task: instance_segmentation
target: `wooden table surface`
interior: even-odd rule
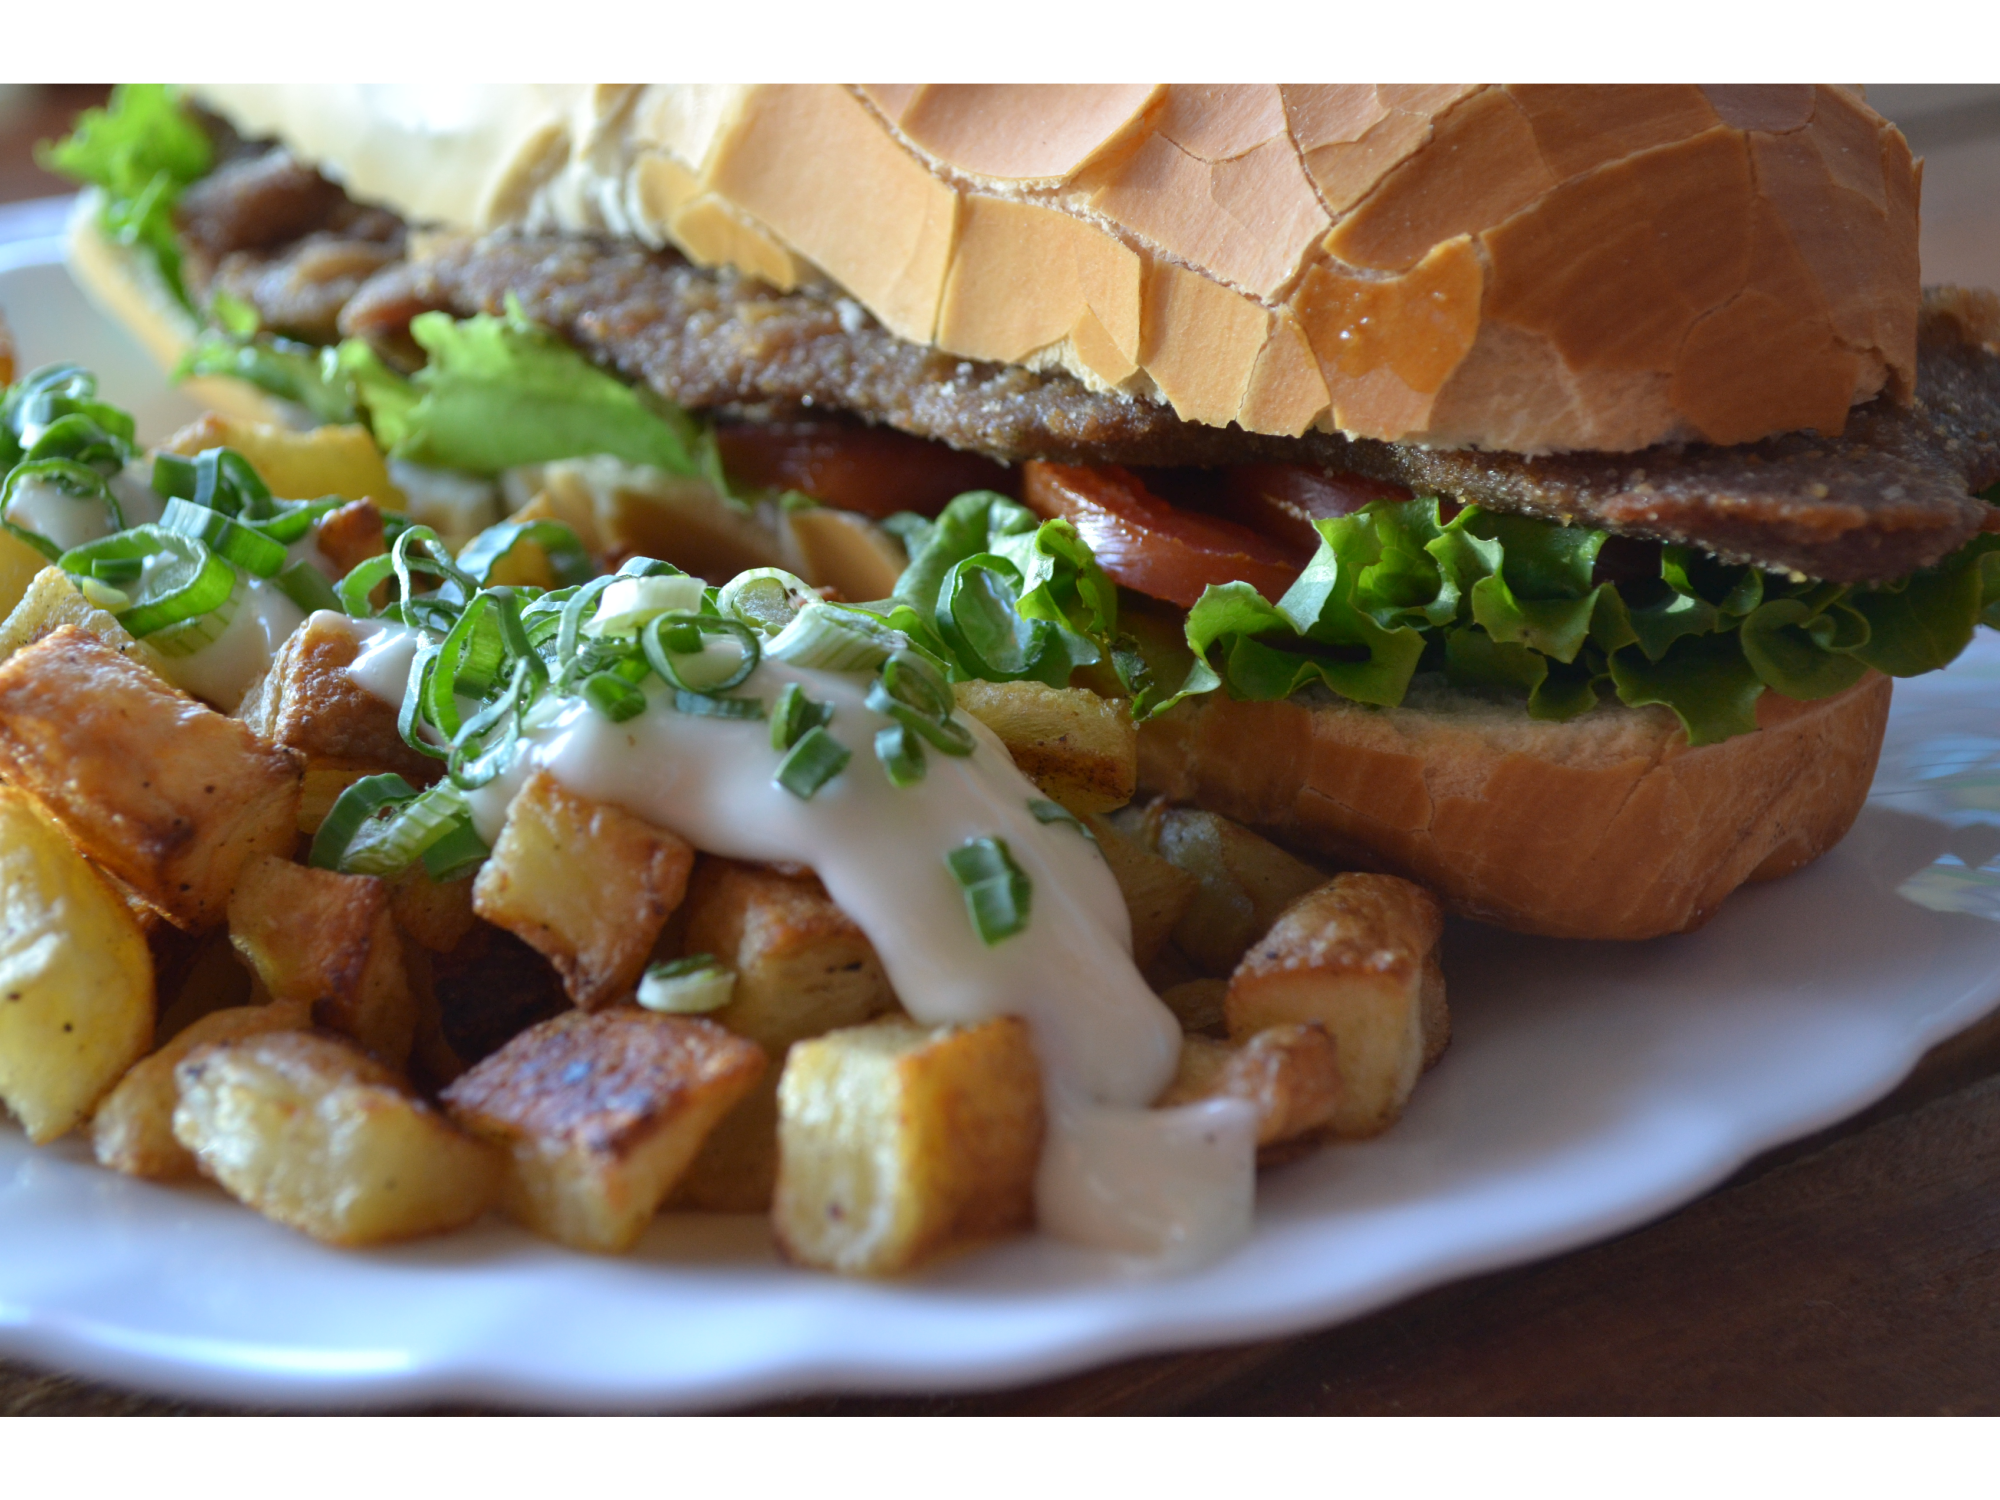
[[[1449,1285],[1354,1323],[1286,1340],[1129,1361],[1035,1387],[973,1396],[807,1399],[765,1409],[800,1413],[1854,1413],[2000,1413],[2000,1014],[1936,1048],[1896,1092],[1863,1115],[1759,1158],[1714,1192],[1645,1228],[1562,1257]],[[2000,89],[1873,88],[1870,93],[1925,155],[1925,278],[2000,287]],[[210,1411],[0,1362],[0,1414],[161,1414]],[[28,165],[27,145],[56,128],[81,97],[0,94],[0,198],[36,196],[57,189]]]

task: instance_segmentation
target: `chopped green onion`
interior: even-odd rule
[[[875,753],[892,785],[903,789],[923,781],[926,769],[922,743],[918,737],[902,725],[892,725],[879,730],[874,739]]]
[[[1041,824],[1063,824],[1074,828],[1087,839],[1095,842],[1095,836],[1086,824],[1072,812],[1058,803],[1047,799],[1029,799],[1026,805],[1032,816]]]
[[[163,654],[174,657],[190,656],[214,643],[230,626],[247,598],[247,590],[239,580],[225,600],[215,608],[189,619],[166,626],[148,634],[148,642]]]
[[[705,600],[705,585],[701,579],[684,574],[616,577],[600,596],[596,614],[582,630],[591,637],[633,636],[653,618],[666,614],[699,612]]]
[[[92,563],[89,570],[89,577],[98,582],[117,588],[137,581],[144,572],[143,558],[99,558]]]
[[[717,611],[737,619],[769,637],[776,637],[808,605],[820,602],[819,594],[795,575],[778,568],[759,568],[740,573],[721,589],[717,599]]]
[[[586,679],[581,686],[581,694],[599,713],[614,723],[624,722],[643,713],[647,705],[643,691],[614,671],[601,671]]]
[[[693,716],[748,720],[762,719],[765,715],[764,705],[759,700],[692,692],[682,689],[675,692],[674,707],[679,712]]]
[[[654,616],[641,630],[639,640],[649,665],[670,685],[690,693],[720,694],[743,683],[757,667],[763,649],[754,631],[737,620],[684,611],[672,611]],[[740,650],[735,659],[722,666],[703,641],[704,635],[732,639]]]
[[[340,601],[328,579],[316,566],[302,559],[286,564],[273,580],[278,589],[308,615],[318,610],[340,611]]]
[[[949,717],[955,706],[954,697],[941,676],[923,659],[911,652],[898,652],[883,663],[880,675],[883,686],[892,698],[938,720]]]
[[[140,559],[146,563],[132,606],[118,617],[133,636],[141,638],[222,607],[237,589],[239,580],[235,569],[196,539],[146,524],[94,541],[64,553],[57,564],[71,574],[90,575],[94,564],[103,559]]]
[[[379,801],[357,825],[338,855],[335,867],[344,872],[396,877],[461,827],[470,829],[470,813],[463,792],[446,781],[400,802]]]
[[[229,517],[244,516],[251,519],[265,519],[277,513],[273,495],[244,455],[234,450],[218,446],[203,451],[192,460],[168,453],[156,454],[151,479],[152,488],[164,498],[180,498]]]
[[[963,892],[969,916],[983,943],[990,946],[1027,928],[1032,884],[1012,859],[1005,841],[995,838],[983,837],[970,839],[946,856],[947,865]]]
[[[943,753],[958,757],[971,756],[976,744],[969,730],[954,717],[930,715],[893,696],[879,677],[869,688],[865,701],[866,707],[889,718],[920,735]]]
[[[427,874],[434,884],[445,884],[468,875],[490,857],[492,851],[479,836],[467,811],[464,816],[453,822],[437,840],[424,849],[421,858]]]
[[[807,800],[844,769],[851,758],[851,752],[823,728],[816,726],[802,735],[780,763],[773,777],[774,783],[803,800]]]
[[[392,773],[361,777],[343,790],[316,832],[306,862],[314,868],[340,870],[342,858],[365,822],[385,808],[393,808],[413,799],[418,793],[402,776]]]
[[[78,590],[90,604],[115,614],[130,607],[131,600],[129,595],[114,585],[104,582],[95,576],[81,576],[74,579]]]
[[[215,510],[205,508],[187,500],[176,498],[170,500],[159,524],[166,530],[198,539],[218,555],[260,578],[270,578],[282,570],[288,560],[285,548],[269,538]]]
[[[908,637],[865,612],[817,600],[801,609],[768,646],[768,655],[802,668],[842,671],[871,671],[908,645]]]
[[[811,699],[799,683],[789,683],[781,692],[771,712],[771,745],[774,750],[788,751],[804,733],[813,728],[827,724],[833,716],[833,707]]]
[[[636,995],[638,1005],[653,1011],[672,1014],[702,1014],[718,1010],[729,1004],[733,996],[734,972],[720,965],[712,955],[704,953],[650,966],[645,972]]]

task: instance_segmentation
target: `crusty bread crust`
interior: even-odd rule
[[[1403,707],[1381,711],[1339,700],[1247,703],[1216,694],[1184,704],[1140,732],[1140,783],[1143,789],[1198,803],[1340,862],[1421,880],[1458,912],[1522,931],[1573,938],[1638,939],[1698,928],[1743,882],[1786,874],[1829,850],[1851,827],[1872,782],[1890,702],[1890,680],[1874,673],[1837,697],[1805,704],[1767,692],[1759,702],[1760,731],[1692,750],[1670,711],[1605,705],[1566,725],[1532,721],[1513,704],[1492,704],[1422,683]]]
[[[1290,437],[1314,426],[1396,441],[1517,451],[1630,450],[1672,439],[1734,444],[1805,427],[1836,434],[1853,402],[1912,388],[1918,294],[1916,166],[1901,135],[1851,91],[1832,86],[1144,85],[493,86],[452,100],[449,121],[427,121],[421,88],[211,86],[202,97],[249,132],[281,135],[355,193],[419,219],[478,229],[516,223],[674,244],[702,265],[729,265],[785,289],[825,275],[900,336],[969,358],[1066,369],[1093,385],[1164,397],[1184,419]]]

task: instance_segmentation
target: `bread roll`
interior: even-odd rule
[[[1092,385],[1166,399],[1183,419],[1287,436],[1315,427],[1395,441],[1516,451],[1627,450],[1682,438],[1732,444],[1805,427],[1838,433],[1852,402],[1912,389],[1918,297],[1917,170],[1903,137],[1852,91],[1832,86],[1306,85],[481,86],[211,86],[202,97],[250,133],[279,135],[359,196],[414,217],[478,230],[513,223],[632,237],[787,287],[825,275],[899,335],[964,357],[1068,370]]]
[[[1766,691],[1758,704],[1759,731],[1692,750],[1671,711],[1606,704],[1569,723],[1534,722],[1514,703],[1488,703],[1420,678],[1402,708],[1374,709],[1340,700],[1237,703],[1218,693],[1184,703],[1141,730],[1139,742],[1141,788],[1218,811],[1345,864],[1403,875],[1428,885],[1459,913],[1530,933],[1572,938],[1639,939],[1699,928],[1744,881],[1782,876],[1838,843],[1860,811],[1875,769],[1890,701],[1890,679],[1872,673],[1840,696],[1805,704]]]

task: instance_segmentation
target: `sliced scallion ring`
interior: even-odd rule
[[[765,648],[772,657],[803,668],[842,671],[871,671],[909,644],[907,636],[862,611],[819,601],[806,605]]]
[[[387,773],[360,778],[342,791],[316,832],[306,863],[315,868],[337,870],[342,869],[341,860],[365,822],[385,808],[392,808],[408,802],[417,795],[416,791],[401,775]]]
[[[945,856],[948,868],[962,890],[970,920],[984,944],[991,946],[1024,930],[1028,924],[1032,889],[1030,881],[1014,862],[1005,841],[997,838],[971,838]]]
[[[278,573],[272,582],[307,615],[320,610],[340,611],[340,601],[327,577],[313,564],[302,559],[287,564]]]
[[[807,730],[827,724],[833,716],[832,706],[812,700],[795,681],[786,685],[777,698],[770,715],[772,748],[781,752],[789,749]]]
[[[709,954],[704,953],[650,966],[645,972],[636,994],[637,1004],[652,1011],[671,1014],[703,1014],[721,1009],[732,1001],[735,974]]]
[[[1096,841],[1095,836],[1087,825],[1072,812],[1058,803],[1047,799],[1029,799],[1026,805],[1028,810],[1038,822],[1046,825],[1059,824],[1070,826],[1092,842]]]
[[[926,769],[922,743],[918,736],[899,724],[886,727],[878,731],[874,740],[875,753],[892,785],[902,789],[923,781]]]
[[[820,595],[795,575],[778,568],[757,568],[738,574],[721,589],[717,599],[718,612],[744,622],[767,637],[777,637],[807,605],[821,602]]]
[[[162,627],[147,636],[148,642],[165,655],[173,657],[190,656],[214,643],[230,626],[247,598],[247,589],[239,578],[228,596],[216,607],[192,618]]]
[[[675,711],[698,717],[710,717],[743,720],[758,720],[766,716],[764,706],[760,700],[676,690],[674,697]]]
[[[774,783],[802,800],[809,800],[828,782],[841,773],[851,759],[851,752],[823,728],[815,727],[800,737],[780,763],[773,777]]]
[[[893,696],[879,677],[870,687],[864,701],[866,707],[891,719],[921,736],[941,752],[958,758],[973,754],[976,743],[969,730],[953,716],[928,714]]]
[[[670,611],[650,619],[638,635],[647,662],[668,684],[690,693],[720,694],[743,683],[757,668],[763,649],[754,630],[737,620],[686,611]],[[732,639],[740,650],[736,660],[726,666],[719,665],[706,647],[704,636]]]
[[[288,559],[285,547],[246,525],[239,524],[219,511],[205,508],[187,500],[175,498],[169,501],[159,524],[166,530],[197,539],[218,555],[260,578],[274,577],[284,568]]]
[[[92,575],[92,565],[102,559],[141,559],[146,566],[134,586],[125,590],[135,602],[118,617],[134,637],[143,637],[222,607],[239,585],[235,569],[198,540],[148,524],[93,541],[63,554],[57,564],[71,574]]]
[[[647,705],[643,691],[614,671],[601,671],[584,680],[579,690],[589,704],[612,723],[624,722],[643,713]]]

